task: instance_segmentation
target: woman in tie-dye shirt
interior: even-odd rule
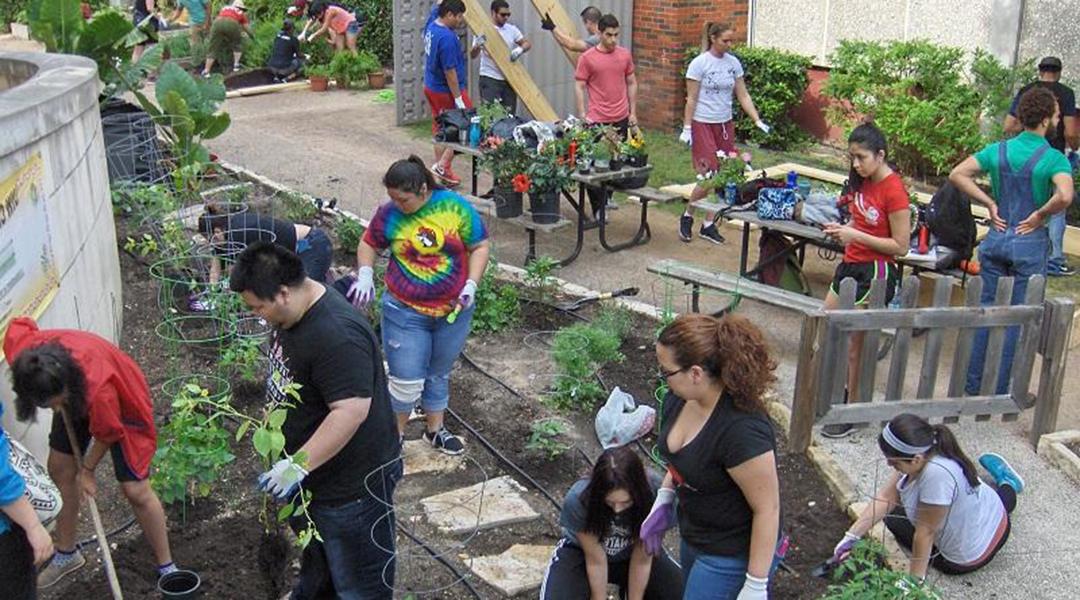
[[[460,439],[447,431],[443,423],[449,396],[449,375],[470,331],[477,285],[486,267],[489,253],[486,228],[474,208],[460,195],[438,185],[422,160],[414,155],[394,163],[382,179],[391,200],[378,208],[357,250],[358,276],[347,295],[358,308],[374,299],[373,267],[377,252],[389,247],[391,254],[385,277],[386,291],[382,298],[382,338],[389,369],[389,388],[402,437],[409,414],[419,401],[424,411],[426,422],[425,441],[446,454],[459,454],[465,449]]]

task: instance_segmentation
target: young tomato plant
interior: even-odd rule
[[[172,402],[172,413],[168,423],[160,429],[160,443],[153,459],[155,468],[151,476],[151,483],[164,503],[185,502],[187,498],[198,498],[208,496],[222,469],[236,457],[230,452],[230,432],[224,428],[219,413],[206,410],[205,402],[211,397],[209,391],[195,383],[187,383],[182,386]],[[227,396],[218,401],[224,404],[228,403]]]
[[[919,581],[910,575],[889,568],[886,561],[887,553],[883,545],[872,539],[863,539],[855,545],[849,558],[842,562],[833,575],[835,583],[829,587],[824,600],[852,600],[870,598],[877,600],[940,600],[940,596],[932,585]]]
[[[262,342],[261,338],[245,337],[235,337],[221,353],[220,366],[226,369],[246,383],[257,383],[261,381],[263,361],[265,357],[261,346]]]
[[[537,421],[532,424],[529,440],[525,446],[527,450],[535,451],[547,456],[549,460],[553,460],[563,454],[570,447],[559,439],[567,432],[567,424],[561,420],[554,418],[548,418]]]

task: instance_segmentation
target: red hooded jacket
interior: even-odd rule
[[[9,367],[22,350],[53,341],[58,342],[68,350],[84,373],[89,427],[92,437],[104,443],[119,444],[127,463],[139,478],[146,478],[156,449],[156,434],[153,417],[153,405],[149,387],[144,375],[133,359],[107,340],[89,332],[62,329],[40,330],[32,319],[20,316],[10,322],[3,341],[3,350]]]

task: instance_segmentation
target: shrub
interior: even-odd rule
[[[367,16],[367,22],[358,39],[358,49],[372,53],[378,60],[380,65],[393,65],[393,10],[391,0],[351,0],[351,4],[357,8]]]
[[[511,284],[499,282],[495,277],[496,267],[490,262],[478,286],[475,301],[476,305],[472,320],[472,331],[477,332],[496,332],[515,324],[520,318],[520,300],[517,287]]]
[[[988,139],[993,140],[1004,138],[1003,125],[1004,119],[1015,95],[1023,85],[1029,81],[1035,71],[1035,60],[1032,58],[1011,67],[1005,66],[994,56],[981,48],[977,48],[972,59],[971,69],[974,87],[982,99],[982,130]]]
[[[355,254],[358,246],[364,234],[364,228],[359,220],[348,217],[340,217],[335,228],[335,232],[341,249],[351,254]]]

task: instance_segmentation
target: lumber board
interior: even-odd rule
[[[578,29],[576,20],[567,12],[559,0],[532,0],[532,3],[541,18],[546,14],[548,14],[559,30],[569,35],[577,36]],[[576,68],[580,53],[567,49],[560,44],[558,44],[566,56],[572,68]]]
[[[854,331],[887,328],[940,328],[1003,327],[1023,324],[1037,319],[1044,309],[1040,306],[1006,306],[975,307],[971,308],[963,307],[866,310],[838,310],[830,311],[830,322],[835,323],[847,331]]]
[[[822,304],[821,300],[723,272],[711,272],[695,266],[671,259],[665,259],[649,266],[647,270],[653,273],[717,290],[737,293],[741,296],[777,306],[789,308],[807,313],[820,310]]]
[[[496,29],[491,19],[489,7],[476,0],[463,0],[466,8],[464,18],[474,35],[484,35],[489,54],[519,98],[532,115],[534,119],[551,122],[559,120],[559,116],[543,94],[521,62],[514,63],[509,60],[510,49]]]
[[[927,333],[923,356],[923,361],[917,388],[916,398],[922,399],[932,397],[934,393],[938,372],[940,366],[939,361],[944,340],[945,328],[933,328]],[[936,280],[933,292],[932,307],[936,308],[949,306],[952,283],[952,279],[947,277]]]
[[[919,400],[905,400],[883,403],[858,403],[833,406],[829,413],[818,420],[818,424],[823,425],[841,423],[861,423],[887,421],[898,414],[907,412],[917,414],[926,419],[993,414],[1010,414],[1020,412],[1019,407],[1006,395],[999,396],[979,396],[964,398],[939,398]]]
[[[976,330],[968,328],[959,330],[952,363],[953,369],[948,386],[948,397],[958,397],[964,394],[966,383],[966,376],[971,356],[971,351]],[[981,277],[976,277],[968,282],[965,291],[965,305],[972,310],[979,307],[981,300],[981,295],[983,284]]]
[[[985,352],[985,361],[983,366],[981,382],[979,393],[986,396],[996,387],[1003,351],[1006,331],[1005,327],[995,327],[990,330]],[[1011,277],[1003,277],[998,280],[995,292],[994,306],[999,307],[1007,307],[1011,304],[1012,292],[1015,280]]]
[[[1048,333],[1043,348],[1044,353],[1030,438],[1032,444],[1036,446],[1041,435],[1056,431],[1064,379],[1071,329],[1070,325],[1076,305],[1071,299],[1053,298],[1047,302],[1048,314],[1044,323]]]

